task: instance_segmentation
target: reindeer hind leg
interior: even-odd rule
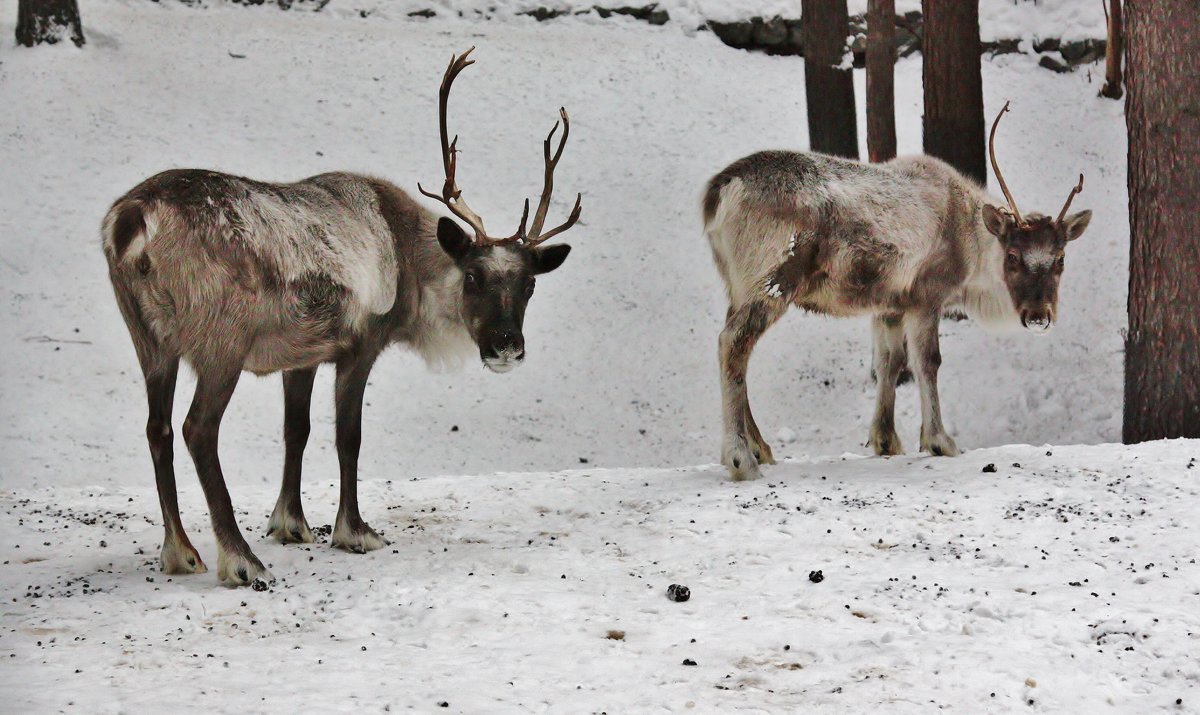
[[[730,310],[719,341],[724,427],[722,462],[729,470],[735,480],[757,479],[759,463],[773,463],[773,458],[750,414],[746,378],[750,355],[758,340],[786,311],[786,303],[775,301],[753,300]]]

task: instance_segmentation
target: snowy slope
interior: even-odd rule
[[[1200,445],[1194,440],[1137,447],[1005,447],[977,451],[958,459],[842,457],[790,462],[758,482],[734,484],[719,469],[617,470],[378,481],[363,484],[364,512],[393,542],[391,548],[360,557],[330,550],[327,544],[288,548],[261,540],[273,489],[259,485],[236,493],[253,544],[280,581],[270,592],[220,589],[214,575],[168,578],[157,572],[154,556],[161,536],[156,498],[143,486],[19,490],[0,494],[1,588],[6,597],[0,643],[0,685],[7,712],[146,712],[164,706],[175,712],[292,712],[619,713],[950,712],[1196,712],[1200,707],[1200,534],[1193,526],[1200,485]],[[210,564],[215,549],[195,490],[184,501],[185,522]],[[337,490],[326,481],[305,491],[314,526],[332,520]],[[676,604],[664,596],[672,582],[689,586],[692,599]]]
[[[566,237],[576,249],[565,267],[541,281],[528,316],[529,361],[513,374],[497,376],[472,363],[461,373],[431,376],[416,358],[397,350],[383,356],[367,393],[363,477],[567,468],[578,465],[656,467],[711,461],[720,446],[716,340],[724,313],[723,292],[701,233],[698,200],[703,181],[732,160],[762,147],[805,147],[802,61],[732,51],[707,33],[693,37],[635,22],[480,22],[367,19],[233,7],[206,10],[125,0],[83,3],[91,42],[85,49],[0,50],[0,155],[0,440],[4,453],[0,484],[148,483],[141,381],[130,341],[111,295],[97,236],[99,220],[111,201],[142,178],[173,165],[210,167],[265,179],[288,180],[331,169],[363,170],[387,176],[407,188],[440,177],[435,100],[438,79],[451,52],[476,43],[478,62],[458,82],[452,120],[465,150],[460,183],[492,226],[517,221],[520,202],[540,190],[540,142],[562,104],[572,112],[573,135],[558,171],[559,216],[573,190],[584,192],[584,218]],[[1118,440],[1128,225],[1124,192],[1125,140],[1121,104],[1096,98],[1098,78],[1036,71],[1029,56],[1004,56],[984,63],[987,112],[1014,100],[1000,138],[1006,173],[1025,210],[1057,211],[1078,171],[1087,173],[1086,189],[1075,205],[1097,211],[1090,230],[1068,253],[1059,327],[1047,336],[989,334],[970,322],[945,324],[941,382],[945,419],[962,448],[1020,442],[1080,443]],[[761,423],[785,457],[862,450],[873,404],[867,323],[796,314],[768,333],[751,366],[750,390]],[[245,377],[234,398],[222,437],[234,483],[273,483],[280,466],[280,379]],[[920,151],[920,58],[908,58],[897,69],[900,151]],[[332,459],[330,381],[325,369],[316,390],[313,458]],[[919,424],[914,389],[900,395],[900,435],[912,446]],[[185,381],[178,390],[176,415],[184,414],[192,385]],[[0,38],[11,38],[12,13],[0,14]]]
[[[432,10],[440,16],[473,15],[508,17],[541,9],[573,13],[586,13],[597,6],[607,8],[655,6],[668,12],[671,23],[689,33],[709,21],[726,22],[743,21],[755,17],[770,18],[774,17],[795,18],[800,16],[800,0],[330,0],[322,11],[347,16],[358,16],[364,12],[385,17],[404,18],[410,13]],[[1106,37],[1106,29],[1103,5],[1089,0],[980,0],[980,31],[983,40],[1008,39],[1029,39],[1053,37],[1068,40]],[[921,0],[895,0],[896,13],[921,10]],[[865,15],[868,0],[849,0],[847,5],[851,15]]]
[[[873,459],[860,456],[872,403],[866,323],[790,315],[757,350],[750,380],[758,417],[786,461],[752,484],[731,484],[712,462],[719,447],[715,344],[724,306],[697,217],[701,183],[730,160],[762,147],[804,147],[802,61],[731,51],[712,38],[628,21],[426,20],[220,7],[206,11],[134,0],[82,0],[88,48],[13,49],[11,3],[0,5],[0,499],[0,685],[5,711],[191,711],[640,712],[925,711],[1195,711],[1200,703],[1200,574],[1196,567],[1200,445],[1188,441],[1139,446],[997,447],[993,445],[1115,441],[1119,434],[1127,240],[1121,105],[1096,98],[1093,77],[1036,71],[1030,57],[1002,56],[983,66],[988,114],[1014,100],[1001,137],[1006,173],[1024,208],[1057,209],[1078,170],[1088,174],[1078,207],[1097,211],[1091,230],[1069,252],[1060,326],[1047,337],[987,334],[968,322],[944,326],[943,409],[965,457]],[[586,206],[567,266],[541,281],[528,318],[529,364],[501,377],[470,364],[462,373],[430,375],[414,357],[392,351],[378,364],[367,399],[361,486],[364,515],[394,543],[365,557],[275,544],[262,539],[281,464],[279,377],[243,379],[222,429],[222,455],[239,521],[280,582],[270,592],[220,590],[214,574],[169,580],[155,569],[162,528],[145,444],[142,381],[106,279],[96,228],[110,201],[144,176],[170,166],[205,166],[281,181],[339,167],[380,173],[406,186],[438,177],[435,89],[446,59],[472,43],[480,61],[459,79],[452,120],[465,148],[460,178],[475,208],[501,226],[540,185],[540,141],[562,103],[575,125],[556,180],[564,195],[582,189]],[[321,373],[306,469],[305,505],[314,526],[332,522],[336,495],[329,374]],[[216,562],[200,490],[183,448],[176,451],[184,521],[203,558]],[[919,152],[919,57],[896,70],[901,151]],[[916,394],[903,390],[899,420],[908,445],[916,444]],[[687,604],[665,599],[669,583],[691,586]],[[191,384],[178,390],[176,416],[185,411]]]

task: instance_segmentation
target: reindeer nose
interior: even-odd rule
[[[492,338],[492,345],[493,351],[497,357],[512,359],[523,359],[525,350],[522,334],[514,329],[502,329],[494,332]]]
[[[1043,332],[1050,329],[1052,323],[1052,319],[1049,312],[1032,310],[1023,312],[1021,317],[1022,325],[1028,329]]]

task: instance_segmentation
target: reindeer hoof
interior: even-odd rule
[[[331,542],[333,546],[353,553],[362,554],[388,546],[389,542],[363,522],[356,529],[344,524],[338,524],[333,533]]]
[[[273,538],[281,544],[304,543],[314,543],[315,539],[303,515],[296,515],[283,511],[277,506],[269,520],[267,528],[267,536]]]
[[[734,481],[743,481],[754,480],[760,478],[759,462],[755,457],[751,449],[744,438],[740,436],[726,438],[724,447],[722,451],[722,462],[729,470],[731,476]]]
[[[943,433],[939,435],[922,436],[921,443],[921,450],[927,452],[933,456],[943,456],[952,457],[957,456],[961,453],[954,441],[949,435]]]
[[[257,590],[262,590],[275,580],[272,575],[252,553],[241,554],[234,552],[221,551],[218,557],[218,577],[221,584],[230,587],[252,586]]]
[[[173,575],[201,574],[207,572],[207,568],[194,548],[188,543],[168,537],[163,546],[160,555],[160,568],[163,573]]]
[[[759,465],[775,465],[776,461],[769,445],[764,442],[756,442],[751,446],[752,454]]]
[[[897,433],[893,430],[887,433],[872,430],[868,443],[877,456],[892,456],[904,454],[902,443]]]

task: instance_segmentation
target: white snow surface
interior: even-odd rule
[[[1003,168],[1024,210],[1057,211],[1079,170],[1088,178],[1075,207],[1096,210],[1089,232],[1069,249],[1058,327],[1046,337],[989,334],[970,322],[944,324],[941,389],[947,426],[968,453],[957,459],[862,457],[873,402],[867,322],[789,315],[758,348],[749,381],[758,420],[783,461],[756,483],[733,484],[712,461],[720,448],[715,342],[726,306],[701,232],[698,202],[703,182],[730,161],[760,148],[805,148],[802,60],[731,51],[712,37],[628,21],[430,20],[221,7],[203,11],[139,0],[82,0],[87,47],[13,48],[12,2],[0,8],[0,387],[0,685],[6,711],[327,711],[518,712],[723,712],[997,710],[1194,711],[1200,701],[1200,574],[1196,566],[1200,444],[1005,446],[1113,442],[1119,435],[1127,246],[1122,105],[1096,98],[1100,73],[1051,74],[1023,55],[984,62],[987,115],[1014,101],[1000,133]],[[493,226],[516,220],[521,200],[540,189],[541,142],[560,104],[571,110],[573,131],[556,178],[559,217],[576,189],[584,193],[583,220],[564,237],[576,248],[562,269],[541,279],[526,322],[527,365],[501,377],[472,364],[464,373],[430,374],[416,357],[395,349],[377,364],[367,396],[360,487],[364,515],[393,545],[365,556],[270,543],[262,536],[282,465],[280,378],[243,378],[223,425],[221,454],[241,526],[279,581],[270,592],[221,590],[214,575],[167,578],[155,569],[162,527],[144,437],[144,394],[132,347],[111,296],[97,230],[108,204],[143,177],[172,166],[202,166],[278,181],[338,168],[382,174],[407,187],[439,178],[435,88],[450,54],[474,43],[479,62],[457,81],[450,122],[461,137],[460,186]],[[331,524],[336,505],[330,370],[318,380],[303,496],[312,525]],[[185,526],[212,570],[217,558],[200,490],[181,442],[175,452]],[[920,151],[920,57],[897,65],[897,110],[902,154]],[[902,389],[897,420],[911,449],[919,427],[915,390]],[[190,377],[177,391],[176,427],[190,400]],[[669,583],[689,585],[690,602],[667,601]]]
[[[766,18],[780,17],[794,19],[800,16],[801,0],[331,0],[322,11],[352,16],[367,13],[399,18],[414,12],[432,10],[442,16],[470,15],[479,14],[496,17],[512,16],[540,9],[571,13],[587,13],[598,6],[607,8],[656,6],[668,12],[670,23],[690,33],[708,21],[735,22],[757,17]],[[1056,38],[1068,40],[1106,37],[1106,26],[1103,4],[1098,0],[980,0],[979,17],[982,40]],[[921,0],[895,0],[897,14],[921,10]],[[866,14],[868,0],[849,0],[847,6],[851,15]]]

